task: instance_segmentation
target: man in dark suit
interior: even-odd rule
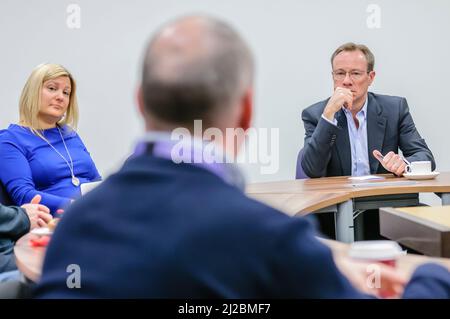
[[[41,197],[40,195],[36,195],[30,204],[26,204],[21,207],[9,206],[0,205],[0,282],[2,277],[1,273],[16,270],[17,268],[15,262],[13,251],[14,243],[22,236],[31,230],[37,227],[44,227],[52,218],[47,207],[39,204]]]
[[[374,65],[375,61],[372,52],[364,45],[347,43],[336,49],[331,58],[334,92],[331,97],[306,108],[301,114],[305,129],[305,138],[301,165],[306,175],[312,178],[334,176],[359,176],[390,172],[401,177],[405,171],[406,164],[404,158],[409,161],[431,161],[432,169],[436,168],[434,158],[424,139],[420,135],[415,126],[405,98],[375,94],[367,91],[375,77]],[[378,211],[371,211],[361,215],[357,219],[364,219],[364,239],[380,239],[379,230]],[[321,214],[318,218],[323,232],[330,237],[334,237],[334,219],[332,214]],[[399,148],[404,156],[398,154]]]
[[[416,129],[405,98],[375,94],[367,91],[375,77],[373,53],[365,46],[351,43],[347,43],[338,48],[332,56],[332,71],[335,89],[332,96],[305,109],[302,114],[305,130],[305,136],[302,166],[303,170],[309,177],[340,176],[352,175],[357,176],[391,172],[399,176],[403,175],[406,165],[398,150],[402,151],[403,155],[409,162],[416,161],[431,161],[434,170],[435,164],[433,156],[427,145]]]
[[[41,280],[36,291],[36,297],[47,298],[81,297],[86,298],[270,298],[275,297],[308,298],[364,298],[377,290],[367,286],[366,264],[353,262],[345,256],[333,257],[331,250],[316,238],[313,227],[303,218],[293,218],[245,196],[238,170],[233,165],[207,159],[209,155],[221,153],[234,157],[242,141],[231,145],[226,143],[230,128],[248,129],[251,121],[253,61],[247,45],[233,29],[223,22],[211,18],[192,16],[174,21],[160,30],[152,40],[146,52],[141,87],[138,92],[138,103],[146,125],[147,132],[137,154],[128,160],[119,172],[111,176],[95,189],[73,204],[67,211],[59,224],[48,248]],[[438,265],[426,265],[416,271],[411,282],[405,289],[406,296],[448,297],[450,293],[450,273]],[[390,267],[380,265],[383,291],[395,294],[403,290],[404,278]],[[217,133],[213,147],[208,143],[209,153],[203,149],[202,143],[211,142],[202,134],[213,127]],[[169,132],[190,133],[186,141],[176,142]],[[199,132],[195,120],[203,120],[203,129]],[[200,155],[200,160],[191,161],[190,155]],[[183,155],[179,154],[180,145],[184,147]],[[178,155],[184,159],[180,164]]]

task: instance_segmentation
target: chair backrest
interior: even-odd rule
[[[296,174],[296,179],[307,179],[309,178],[304,171],[301,165],[302,160],[303,156],[303,150],[305,149],[301,148],[299,152],[297,157]]]
[[[6,206],[10,206],[14,204],[13,203],[4,186],[0,181],[0,204],[2,204]]]

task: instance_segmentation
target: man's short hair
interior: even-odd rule
[[[373,53],[372,53],[368,47],[362,44],[356,44],[352,42],[350,42],[342,45],[335,50],[331,57],[331,63],[333,67],[333,64],[334,58],[340,53],[344,51],[357,51],[357,50],[361,51],[364,55],[367,61],[367,71],[370,72],[374,70],[375,60]]]
[[[166,50],[155,48],[158,40],[168,27],[176,25],[182,18],[162,29],[154,36],[149,45],[145,57],[142,76],[142,92],[146,112],[161,120],[174,124],[193,125],[194,120],[201,119],[208,125],[218,113],[224,110],[242,96],[246,89],[252,84],[253,70],[253,60],[251,52],[246,44],[236,31],[223,21],[207,17],[197,17],[202,27],[200,42],[195,42],[200,47],[178,48]]]

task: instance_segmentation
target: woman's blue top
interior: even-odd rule
[[[74,199],[81,195],[80,187],[72,184],[72,177],[70,168],[66,161],[71,164],[70,157],[72,158],[74,174],[82,183],[97,181],[101,178],[89,153],[77,133],[67,126],[59,127],[70,155],[69,157],[58,129],[54,128],[43,130],[42,134],[62,156],[57,153],[46,141],[33,133],[28,127],[12,124],[6,130],[0,130],[0,180],[17,206],[30,202],[33,197],[39,193],[42,197],[41,204],[48,206],[53,214],[59,209],[63,209]]]

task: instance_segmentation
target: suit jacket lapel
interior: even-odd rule
[[[368,94],[367,127],[368,149],[368,154],[371,172],[372,173],[376,173],[378,169],[380,163],[372,154],[373,150],[378,150],[382,152],[384,138],[385,134],[386,124],[387,119],[382,114],[382,109],[381,107],[370,93]]]
[[[342,169],[342,173],[344,176],[351,175],[351,152],[349,136],[348,130],[347,119],[342,109],[337,114],[336,118],[338,125],[340,128],[336,142],[336,147],[340,160]]]

